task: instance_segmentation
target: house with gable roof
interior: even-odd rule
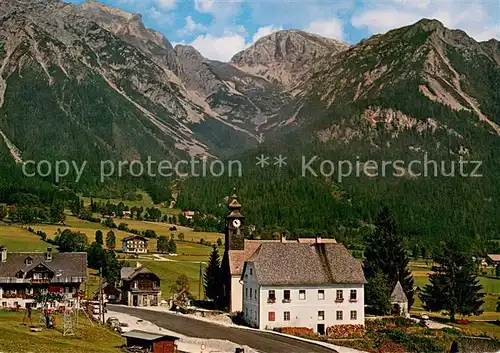
[[[120,274],[121,278],[121,299],[123,303],[129,306],[159,306],[161,301],[160,278],[155,274],[139,263],[137,263],[136,267],[123,267]]]
[[[228,201],[228,206],[230,213],[226,216],[225,231],[225,249],[221,265],[223,277],[224,295],[225,302],[230,312],[241,312],[243,309],[243,287],[241,281],[241,277],[245,261],[250,258],[261,245],[269,243],[312,244],[320,243],[329,244],[336,244],[336,239],[318,237],[312,238],[300,238],[293,240],[289,240],[283,236],[278,240],[253,240],[244,238],[244,222],[245,218],[241,212],[242,205],[238,202],[235,187]]]
[[[243,317],[248,324],[254,327],[264,329],[272,329],[280,327],[307,327],[323,335],[329,327],[336,325],[364,325],[364,289],[365,279],[361,265],[342,244],[330,243],[264,242],[257,249],[245,262],[241,277],[243,285]]]
[[[53,252],[49,247],[46,252],[8,252],[6,247],[0,246],[0,307],[7,308],[27,307],[29,305],[35,309],[37,305],[34,299],[37,292],[44,294],[49,293],[57,293],[61,295],[64,303],[54,302],[46,304],[48,308],[56,308],[61,305],[67,305],[71,307],[78,307],[84,290],[84,284],[87,280],[87,253],[81,252],[63,253]]]

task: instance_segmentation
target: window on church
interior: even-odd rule
[[[337,290],[336,293],[336,302],[342,302],[344,301],[343,294],[343,290]]]
[[[290,302],[291,300],[290,294],[290,290],[284,290],[283,302]]]
[[[250,289],[250,299],[252,299],[252,289]]]
[[[350,290],[350,301],[353,302],[357,301],[357,291],[355,290]]]
[[[323,321],[325,317],[325,312],[323,311],[318,311],[318,319],[319,321]]]
[[[254,292],[254,297],[257,301],[257,289],[255,289]]]
[[[283,320],[286,321],[290,321],[290,313],[289,311],[285,311],[284,313]]]
[[[275,290],[269,290],[268,293],[268,303],[275,303],[276,298],[275,295]]]
[[[248,288],[245,288],[245,298],[248,298]]]
[[[350,312],[350,319],[353,320],[357,320],[357,311],[354,310]]]
[[[250,268],[250,273],[251,277],[253,274],[253,270],[254,269]]]
[[[324,300],[325,296],[324,290],[318,290],[318,300]]]
[[[337,311],[336,314],[336,319],[340,321],[343,320],[343,312],[341,311]]]
[[[275,312],[268,312],[268,321],[275,321]]]
[[[299,299],[301,300],[305,300],[306,298],[306,291],[304,290],[299,290]]]

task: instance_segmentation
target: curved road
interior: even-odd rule
[[[336,351],[328,348],[302,341],[270,333],[224,326],[187,317],[181,314],[173,314],[129,307],[112,305],[108,304],[108,309],[114,311],[134,316],[151,322],[158,326],[187,336],[210,339],[211,338],[231,341],[237,344],[248,346],[261,352],[270,353],[335,353]]]

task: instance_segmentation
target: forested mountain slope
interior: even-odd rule
[[[416,241],[431,243],[437,238],[452,234],[472,236],[477,234],[486,238],[499,238],[500,177],[499,164],[500,141],[498,126],[500,71],[497,41],[478,43],[461,31],[445,29],[438,21],[423,20],[413,25],[372,37],[332,57],[326,57],[316,63],[312,79],[296,88],[297,101],[294,131],[243,156],[249,165],[254,165],[258,155],[277,156],[281,153],[289,158],[287,168],[251,168],[243,177],[223,182],[216,180],[212,183],[194,178],[185,182],[178,205],[186,207],[206,207],[216,213],[214,206],[231,183],[238,185],[249,221],[259,225],[280,225],[288,229],[304,228],[319,231],[326,229],[341,236],[343,227],[360,227],[359,221],[369,222],[382,204],[388,204],[394,211],[405,233]],[[338,181],[338,170],[331,175],[322,175],[319,171],[323,160],[331,161],[338,168],[338,161],[347,160],[353,164],[354,172]],[[378,161],[378,176],[370,177],[363,172],[363,163],[369,160]],[[384,177],[381,170],[382,162],[401,160],[403,168],[398,172],[390,163]],[[460,159],[464,165],[464,174],[471,174],[480,160],[479,177],[461,176]],[[304,169],[303,156],[307,164],[315,154],[319,157],[311,164],[318,177]],[[428,160],[427,177],[409,175],[409,162],[416,160],[412,167],[415,174],[426,172],[424,161]],[[356,176],[356,160],[361,164],[361,174]],[[203,202],[197,201],[195,195],[203,195]],[[375,174],[372,166],[368,174]]]

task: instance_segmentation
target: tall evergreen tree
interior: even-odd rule
[[[95,234],[95,239],[96,243],[101,244],[99,245],[103,245],[103,234],[101,230],[97,230]]]
[[[113,231],[111,230],[107,233],[106,238],[106,246],[110,249],[112,250],[115,249],[116,245],[116,237]]]
[[[209,258],[209,262],[204,274],[204,285],[205,293],[206,297],[213,300],[217,303],[222,296],[222,283],[220,267],[220,258],[217,247],[213,244],[213,248]]]
[[[374,222],[376,227],[375,231],[367,236],[365,243],[364,262],[364,270],[367,281],[375,277],[379,271],[384,274],[391,291],[399,280],[407,297],[410,309],[414,300],[414,280],[408,267],[409,259],[408,255],[404,247],[404,239],[398,230],[395,220],[388,207],[384,206],[380,211]]]
[[[461,242],[454,238],[441,243],[440,248],[435,252],[434,260],[439,266],[433,266],[433,273],[429,275],[429,282],[420,294],[420,298],[424,304],[425,309],[431,311],[440,311],[445,310],[449,313],[451,321],[454,321],[456,313],[464,316],[481,314],[481,307],[484,302],[484,293],[479,292],[484,288],[480,285],[475,272],[475,265],[468,249],[460,243]]]

